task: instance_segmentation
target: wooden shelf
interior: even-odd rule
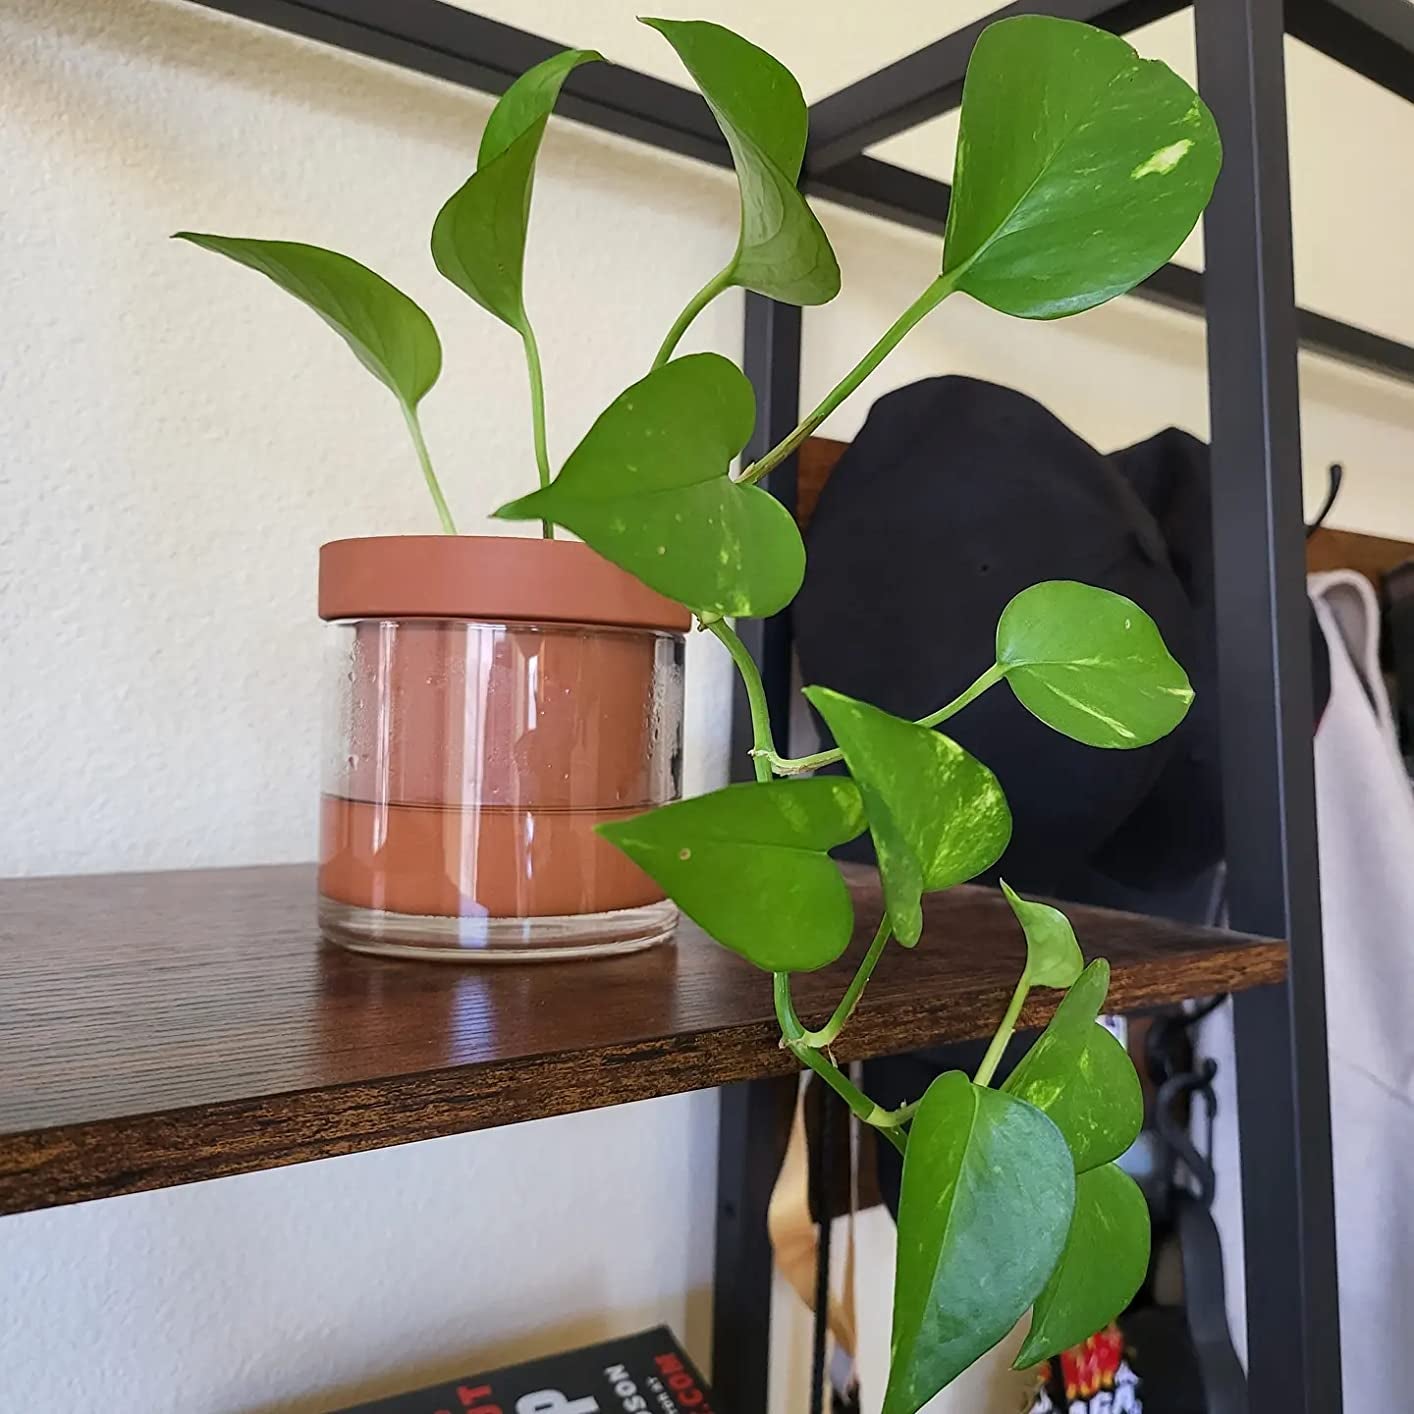
[[[484,967],[379,961],[320,944],[313,920],[314,871],[300,866],[0,882],[0,1214],[162,1187],[788,1072],[792,1062],[778,1047],[769,979],[684,924],[673,944],[628,957],[585,963]],[[1002,899],[985,889],[961,888],[929,900],[926,936],[914,953],[891,947],[837,1053],[849,1060],[988,1034],[1001,1015],[1021,957],[1020,935]],[[1116,1012],[1278,981],[1285,971],[1285,945],[1095,909],[1071,909],[1085,951],[1111,958]],[[849,973],[843,964],[796,981],[797,1004],[807,1023],[824,1019]],[[871,872],[851,873],[862,937],[872,934],[881,906]],[[1043,1023],[1055,996],[1030,1004],[1025,1021]]]

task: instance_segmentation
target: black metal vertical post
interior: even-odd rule
[[[820,1087],[818,1115],[813,1141],[807,1145],[809,1206],[815,1221],[817,1240],[809,1404],[809,1414],[823,1414],[827,1387],[830,1383],[827,1368],[828,1363],[832,1236],[834,1210],[831,1162],[834,1151],[835,1122],[840,1101],[813,1076],[808,1083]]]
[[[765,453],[793,429],[798,418],[802,325],[801,310],[747,291],[745,301],[743,368],[756,394],[756,423],[743,457],[743,465]],[[783,613],[766,620],[742,620],[736,628],[760,668],[771,715],[773,735],[784,744],[789,715],[792,660],[788,614]],[[732,780],[752,779],[752,767],[747,753],[753,741],[750,718],[743,693],[735,694],[732,730]],[[796,460],[794,456],[781,463],[760,484],[793,509],[796,498]]]
[[[1313,717],[1302,525],[1301,454],[1285,88],[1283,0],[1195,0],[1200,87],[1223,133],[1225,165],[1205,221],[1205,288],[1213,459],[1212,472],[1226,832],[1232,926],[1291,940],[1288,983],[1242,994],[1234,1002],[1244,1218],[1250,1405],[1255,1414],[1328,1414],[1341,1408],[1341,1391],[1323,965],[1312,756]]]
[[[767,1208],[782,1157],[784,1132],[798,1081],[790,1079],[749,1082],[721,1090],[719,1117],[717,1219],[713,1306],[713,1386],[722,1408],[737,1414],[765,1414],[768,1396],[772,1275],[772,1254],[767,1228]],[[745,296],[744,368],[757,394],[756,425],[744,460],[761,455],[790,431],[798,418],[802,312],[749,292]],[[737,629],[761,669],[776,741],[785,744],[790,702],[791,652],[788,618],[783,614],[770,619],[741,621]],[[734,695],[732,730],[732,779],[750,779],[751,724],[742,693]],[[788,506],[795,506],[795,460],[791,457],[761,483]]]
[[[770,1328],[773,1262],[767,1223],[768,1206],[782,1159],[798,1087],[798,1078],[743,1082],[719,1091],[718,1184],[712,1326],[712,1386],[720,1409],[736,1414],[766,1414],[769,1383]]]

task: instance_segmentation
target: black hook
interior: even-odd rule
[[[1211,1059],[1205,1059],[1196,1071],[1172,1075],[1159,1088],[1154,1105],[1156,1130],[1170,1155],[1184,1164],[1195,1183],[1199,1200],[1206,1206],[1211,1206],[1215,1194],[1216,1178],[1211,1158],[1216,1101],[1212,1086],[1218,1065]],[[1206,1153],[1201,1153],[1193,1141],[1187,1125],[1177,1117],[1185,1099],[1196,1095],[1204,1100],[1207,1120]]]
[[[1333,463],[1328,466],[1328,485],[1325,497],[1313,520],[1306,527],[1306,536],[1308,540],[1324,522],[1335,502],[1342,486],[1344,473],[1343,464]]]
[[[1214,996],[1190,1009],[1178,1008],[1159,1015],[1148,1030],[1145,1043],[1147,1069],[1153,1083],[1158,1087],[1171,1077],[1191,1070],[1193,1062],[1192,1029],[1227,1000],[1227,993]]]

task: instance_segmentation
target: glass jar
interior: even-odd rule
[[[680,795],[685,612],[574,541],[435,536],[336,541],[321,551],[320,608],[327,634],[319,887],[319,924],[326,938],[352,949],[395,956],[471,960],[561,959],[635,950],[668,937],[677,912],[651,879],[594,831],[597,825],[641,813]]]

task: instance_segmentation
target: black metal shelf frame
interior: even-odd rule
[[[814,104],[803,185],[811,194],[906,226],[940,233],[946,220],[948,186],[867,155],[869,146],[957,106],[968,57],[984,24],[1007,15],[1041,12],[1082,19],[1120,34],[1194,5],[1201,91],[1225,135],[1226,165],[1205,221],[1206,272],[1168,264],[1135,293],[1207,317],[1223,732],[1231,919],[1235,928],[1291,939],[1290,981],[1239,998],[1236,1015],[1251,1409],[1256,1414],[1339,1414],[1341,1394],[1324,997],[1311,744],[1310,674],[1303,559],[1297,352],[1302,347],[1390,377],[1414,382],[1414,347],[1294,305],[1283,38],[1287,32],[1398,96],[1414,102],[1414,5],[1401,0],[1019,0]],[[775,1161],[771,1119],[782,1098],[774,1081],[723,1092],[719,1174],[714,1381],[723,1405],[739,1414],[765,1414],[771,1268],[764,1218]],[[435,0],[194,0],[214,8],[474,89],[494,94],[563,45]],[[721,167],[731,159],[705,103],[688,89],[607,63],[575,70],[559,103],[562,116]],[[784,435],[798,417],[801,312],[747,295],[744,364],[759,394],[758,451]],[[748,626],[778,724],[788,716],[791,644],[786,620],[779,618]],[[794,501],[794,466],[787,462],[772,475],[770,488],[788,504]]]

